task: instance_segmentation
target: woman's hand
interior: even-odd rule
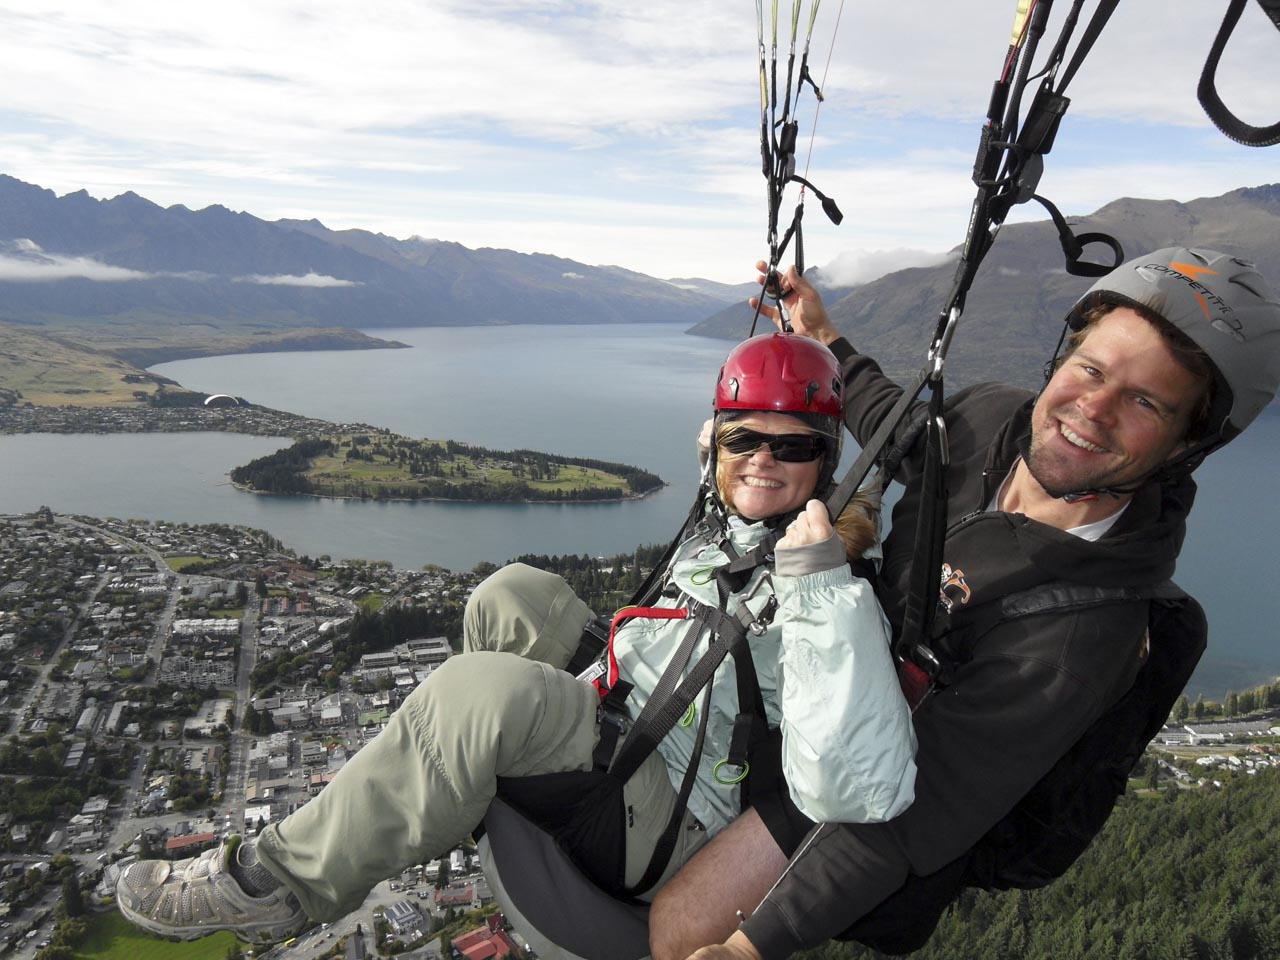
[[[785,535],[777,542],[777,548],[794,548],[827,540],[834,532],[827,508],[824,502],[816,499],[811,499],[806,503],[805,510],[787,527]]]
[[[791,265],[779,277],[782,288],[786,292],[781,301],[788,312],[793,332],[829,344],[840,336],[829,320],[819,292]],[[761,315],[771,319],[781,331],[780,313],[777,307],[766,303],[759,307]],[[757,283],[764,285],[768,264],[759,260],[755,265],[758,272]],[[753,310],[760,301],[757,296],[748,301]]]

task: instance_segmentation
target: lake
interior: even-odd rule
[[[609,555],[670,538],[687,511],[697,484],[694,437],[709,411],[713,384],[728,343],[684,336],[680,325],[651,325],[399,329],[374,332],[411,344],[415,349],[246,355],[164,363],[154,370],[199,391],[240,395],[255,403],[333,421],[363,421],[414,437],[450,438],[500,449],[523,447],[637,464],[661,475],[671,486],[641,501],[581,505],[358,502],[258,496],[237,491],[225,478],[231,468],[280,447],[282,440],[226,434],[31,435],[0,436],[0,512],[27,512],[45,503],[59,512],[247,525],[266,529],[300,553],[386,560],[413,568],[431,562],[461,571],[483,560],[499,563],[523,553]],[[1211,692],[1280,672],[1280,652],[1269,604],[1274,546],[1280,539],[1280,507],[1270,495],[1280,460],[1280,415],[1273,408],[1239,440],[1213,457],[1198,471],[1201,485],[1177,579],[1206,605],[1212,625],[1211,651],[1196,678]]]

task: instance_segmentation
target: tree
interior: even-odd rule
[[[1189,715],[1191,710],[1190,703],[1186,695],[1184,694],[1178,698],[1173,711],[1173,719],[1180,723],[1185,721]]]
[[[1235,716],[1240,712],[1240,707],[1239,698],[1235,691],[1231,690],[1227,694],[1224,705],[1224,716],[1230,717]]]
[[[85,912],[85,906],[79,885],[74,875],[69,875],[63,879],[62,888],[62,902],[66,916],[72,918],[82,916]]]
[[[1204,718],[1206,710],[1205,698],[1202,692],[1198,697],[1194,704],[1192,712],[1196,720],[1200,720]]]
[[[1257,708],[1259,698],[1256,690],[1247,690],[1240,694],[1238,704],[1240,713],[1247,714],[1254,712]]]

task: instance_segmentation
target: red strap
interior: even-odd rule
[[[904,661],[898,665],[898,678],[901,689],[911,712],[914,713],[924,701],[932,689],[933,683],[927,673],[914,663],[910,661]]]
[[[688,619],[689,612],[687,608],[626,607],[619,610],[614,616],[611,622],[608,644],[608,685],[602,688],[600,680],[593,681],[602,697],[616,684],[619,676],[619,670],[614,650],[614,637],[617,629],[624,621],[634,618],[645,618],[663,620]]]

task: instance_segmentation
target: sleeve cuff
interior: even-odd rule
[[[775,554],[775,571],[780,576],[798,577],[833,569],[845,565],[847,561],[844,544],[834,531],[829,537],[822,541],[797,547],[779,547]]]

